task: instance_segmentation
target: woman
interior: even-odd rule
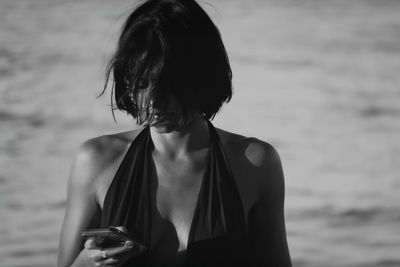
[[[128,18],[123,28],[116,52],[108,68],[107,81],[112,73],[116,106],[134,117],[144,127],[138,130],[97,137],[87,141],[81,146],[73,165],[68,185],[67,206],[60,239],[58,266],[291,266],[286,238],[283,207],[284,201],[284,182],[279,156],[272,146],[257,139],[245,137],[215,128],[209,121],[219,110],[224,102],[229,102],[232,93],[230,65],[218,30],[208,16],[194,0],[150,0],[137,7]],[[111,226],[124,226],[130,235],[144,244],[149,249],[140,255],[127,243],[117,247],[103,247],[94,239],[82,240],[81,232],[90,228],[101,228]]]

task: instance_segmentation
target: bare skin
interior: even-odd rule
[[[151,242],[158,243],[163,264],[178,265],[183,264],[177,254],[186,250],[189,231],[206,163],[209,138],[207,124],[201,120],[197,120],[184,132],[166,132],[161,128],[151,127],[151,135],[154,145],[153,158],[158,179],[157,198],[157,208],[160,216],[156,223],[158,231]],[[292,266],[287,245],[284,218],[284,180],[279,155],[272,146],[255,138],[249,138],[217,129],[225,153],[230,165],[241,196],[246,217],[255,261],[259,266]],[[80,147],[71,170],[68,186],[67,206],[60,239],[58,261],[58,266],[118,266],[129,258],[136,256],[125,246],[110,253],[112,257],[105,259],[100,257],[101,250],[90,240],[85,243],[85,248],[81,249],[80,233],[85,229],[97,226],[107,190],[129,146],[142,129],[97,137],[87,141]]]

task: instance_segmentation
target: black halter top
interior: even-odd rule
[[[212,124],[208,120],[208,126],[210,134],[210,140],[207,165],[203,178],[190,228],[187,249],[185,255],[185,266],[246,266],[248,252],[246,222],[242,202],[228,162],[223,150],[218,134]],[[145,127],[132,143],[128,149],[118,169],[105,197],[101,219],[101,227],[116,226],[126,226],[131,236],[140,241],[148,248],[147,252],[126,262],[123,266],[153,266],[151,259],[158,256],[154,253],[152,241],[152,215],[156,208],[154,187],[151,182],[152,172],[155,171],[152,156],[153,145],[150,133],[150,127]]]

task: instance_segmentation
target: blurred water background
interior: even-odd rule
[[[220,28],[233,68],[235,93],[233,99],[214,120],[215,126],[246,135],[255,136],[273,144],[281,154],[286,178],[286,220],[289,245],[294,266],[317,267],[341,266],[378,267],[400,266],[400,0],[208,0],[201,3]],[[120,27],[133,5],[133,1],[79,0],[0,0],[0,267],[55,266],[59,233],[65,206],[66,183],[73,155],[84,140],[98,135],[136,128],[134,122],[125,115],[117,113],[117,125],[113,121],[109,106],[109,95],[95,99],[102,88],[104,66],[115,45]]]

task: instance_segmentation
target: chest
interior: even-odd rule
[[[175,252],[183,251],[187,248],[191,225],[197,204],[198,198],[206,168],[206,152],[194,159],[186,159],[181,161],[171,162],[155,158],[153,175],[155,200],[155,211],[153,215],[153,223],[156,227],[152,227],[152,242],[158,247],[163,248],[162,251],[167,251],[173,248]]]

